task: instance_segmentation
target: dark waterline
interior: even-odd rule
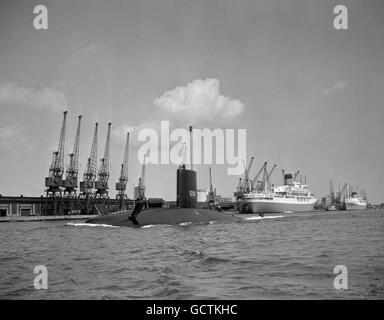
[[[57,221],[51,222],[0,223],[1,246],[0,261],[0,298],[4,299],[384,299],[384,210],[371,211],[341,212],[314,212],[276,215],[262,219],[249,220],[245,223],[215,223],[203,225],[157,226],[136,229],[123,227],[117,228],[97,226],[85,226],[78,222]],[[334,275],[333,270],[336,265],[345,265],[348,270],[348,289],[339,291],[333,288]],[[33,285],[35,265],[45,265],[48,269],[48,290],[36,290]],[[244,214],[243,218],[253,218]]]

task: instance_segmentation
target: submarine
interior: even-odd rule
[[[141,227],[148,225],[157,225],[161,224],[168,225],[178,225],[184,223],[207,223],[221,221],[235,221],[240,222],[244,220],[231,213],[223,212],[219,209],[209,209],[197,208],[197,174],[193,169],[193,165],[191,160],[191,168],[187,169],[184,163],[179,166],[176,173],[176,208],[146,208],[146,201],[144,193],[143,181],[143,177],[139,178],[139,196],[136,200],[133,210],[127,210],[87,219],[84,223],[97,224],[102,224],[114,226]],[[192,127],[190,127],[190,133],[192,133]]]

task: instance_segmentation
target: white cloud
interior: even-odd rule
[[[162,112],[162,116],[165,116],[191,124],[211,122],[215,123],[220,122],[227,121],[239,115],[243,112],[244,106],[239,100],[232,100],[231,98],[223,96],[220,92],[220,84],[218,79],[209,78],[205,80],[199,79],[192,82],[183,87],[176,87],[175,89],[165,92],[161,97],[154,100],[154,105]]]
[[[323,93],[324,95],[328,96],[334,93],[344,91],[348,89],[349,85],[349,83],[345,81],[338,81],[335,83],[330,87],[324,90]]]
[[[30,108],[37,109],[49,109],[57,111],[63,111],[67,104],[66,98],[64,93],[53,88],[45,87],[39,90],[31,87],[23,87],[18,85],[14,83],[6,83],[0,87],[0,106],[5,105],[14,104]]]
[[[94,43],[95,44],[88,45],[78,50],[71,55],[68,59],[68,63],[74,65],[78,65],[84,61],[86,61],[100,50],[98,44]]]

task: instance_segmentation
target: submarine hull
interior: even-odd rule
[[[136,218],[137,224],[136,224],[130,219],[131,211],[124,211],[104,216],[100,216],[88,219],[85,223],[98,224],[103,224],[115,226],[122,226],[139,227],[147,225],[154,225],[158,224],[175,225],[188,222],[195,223],[208,223],[212,221],[239,221],[240,219],[229,213],[225,213],[207,209],[187,208],[162,208],[158,209],[150,209],[142,211]]]

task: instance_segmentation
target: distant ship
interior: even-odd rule
[[[345,209],[348,210],[362,210],[367,209],[367,201],[362,197],[357,196],[357,193],[352,191],[351,196],[350,196],[345,199]]]
[[[317,201],[317,200],[311,192],[308,185],[294,181],[298,173],[298,171],[293,178],[293,174],[286,174],[283,170],[284,185],[275,187],[272,186],[270,190],[262,183],[262,187],[243,194],[242,199],[238,199],[238,208],[241,213],[257,213],[261,214],[268,213],[283,213],[303,211],[312,211]]]

